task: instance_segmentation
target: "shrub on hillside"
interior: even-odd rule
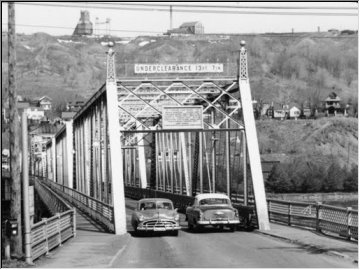
[[[358,190],[358,165],[354,165],[351,170],[352,171],[348,172],[344,180],[343,185],[343,190],[349,192],[357,192]]]
[[[357,191],[357,166],[354,166],[349,173],[346,167],[341,167],[335,160],[329,165],[321,165],[314,162],[308,161],[301,159],[296,159],[288,163],[278,164],[274,166],[268,178],[265,182],[266,192],[285,193],[291,193],[296,192],[300,193],[317,192],[353,191]]]

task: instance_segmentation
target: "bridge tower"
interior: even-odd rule
[[[118,113],[118,104],[117,87],[115,67],[115,53],[112,48],[114,44],[109,41],[109,50],[107,54],[107,67],[106,90],[108,125],[109,142],[111,146],[110,149],[111,174],[110,175],[112,183],[112,189],[114,212],[115,234],[120,235],[127,233],[126,226],[125,197],[124,192],[123,163],[123,157],[122,152],[118,150],[121,149],[119,116]]]
[[[238,74],[238,82],[242,106],[243,116],[245,127],[245,131],[248,153],[253,185],[256,207],[258,217],[259,227],[260,230],[269,230],[270,228],[267,207],[266,197],[263,177],[257,135],[253,110],[250,86],[248,74],[247,59],[247,52],[245,48],[245,41],[240,42],[241,47],[239,55]]]

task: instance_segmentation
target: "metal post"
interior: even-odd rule
[[[291,213],[292,207],[291,203],[288,203],[288,226],[291,226]]]
[[[231,190],[230,173],[230,132],[228,131],[226,131],[225,135],[226,137],[226,175],[227,189],[227,193],[230,199],[231,195]],[[230,121],[228,118],[225,123],[226,125],[226,129],[228,129],[230,126]]]
[[[321,202],[317,202],[316,207],[316,230],[317,232],[321,232],[320,221],[321,217],[321,213],[320,212],[322,203]]]
[[[215,183],[216,175],[216,136],[215,138],[216,134],[214,131],[212,134],[212,186],[213,184],[212,191],[214,193],[216,193]],[[213,108],[211,111],[211,125],[214,126],[215,122],[215,111]]]
[[[199,168],[200,186],[200,193],[203,193],[203,134],[200,130],[199,135]],[[195,191],[196,193],[196,190]]]
[[[192,133],[190,132],[188,132],[188,169],[189,173],[188,176],[189,182],[189,186],[188,191],[189,189],[189,195],[187,196],[191,196],[192,192],[192,188],[191,179],[190,177],[192,176],[192,149],[191,144],[192,146]],[[185,166],[184,167],[185,169]]]
[[[23,111],[22,118],[22,163],[23,193],[23,198],[24,220],[24,234],[25,256],[25,260],[27,264],[32,264],[31,249],[31,238],[30,217],[29,194],[29,180],[28,149],[28,143],[27,120],[27,114]]]
[[[347,207],[347,239],[350,240],[351,238],[351,221],[352,215],[351,210],[352,212],[352,207]]]
[[[138,133],[137,136],[138,153],[138,157],[140,176],[140,187],[142,188],[146,188],[147,186],[146,164],[145,149],[145,139],[143,139],[143,133]],[[137,130],[143,130],[143,126],[141,125],[140,124],[137,128]]]
[[[170,176],[170,189],[171,193],[174,193],[175,187],[176,178],[175,180],[174,162],[174,148],[173,139],[173,135],[171,132],[169,135],[170,139],[169,140],[170,145],[168,153],[169,153],[169,158]]]
[[[246,142],[246,136],[244,131],[241,131],[242,136],[243,148],[242,146],[243,152],[243,180],[244,204],[246,207],[248,204],[248,191],[247,174],[247,159]]]
[[[69,188],[73,188],[73,122],[71,119],[70,121],[65,123],[66,125],[66,143],[67,169],[67,173],[68,183],[67,183]]]

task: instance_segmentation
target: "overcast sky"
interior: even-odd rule
[[[237,7],[261,6],[266,7],[278,7],[278,9],[267,8],[261,9],[245,9],[235,8],[227,9],[206,7],[200,8],[201,12],[179,12],[179,10],[188,10],[195,11],[199,8],[173,7],[173,27],[177,27],[182,23],[188,21],[202,21],[206,33],[254,33],[277,32],[291,32],[293,28],[295,32],[314,32],[318,30],[325,31],[332,28],[342,30],[346,29],[357,30],[359,21],[358,16],[358,4],[349,2],[316,3],[310,2],[294,3],[286,2],[278,3],[268,2],[256,3],[233,2],[229,3],[217,2],[194,2],[188,3],[180,2],[172,2],[173,6],[177,4],[188,5],[229,5]],[[152,8],[148,6],[122,6],[117,3],[88,3],[44,2],[36,2],[44,5],[27,5],[15,4],[16,32],[29,34],[37,32],[44,32],[53,35],[71,35],[80,17],[80,10],[88,10],[90,14],[90,19],[95,25],[95,18],[98,17],[100,22],[110,18],[111,34],[117,36],[134,36],[147,33],[155,35],[166,32],[170,26],[170,19],[169,6],[159,6],[149,11],[139,10],[122,10],[122,8]],[[310,13],[356,13],[356,16],[339,15],[335,16],[313,15],[295,15],[237,14],[223,13],[219,11],[231,12],[241,12]],[[7,30],[7,4],[2,3],[2,29]],[[279,7],[322,7],[322,9],[279,9]],[[205,10],[217,11],[220,13],[204,13]],[[330,7],[337,7],[337,9],[327,9]],[[100,27],[105,30],[105,24]],[[341,8],[354,8],[352,9],[339,9]],[[144,33],[136,32],[137,31],[144,31]],[[50,5],[61,5],[59,6],[48,6]],[[61,7],[65,5],[70,7]]]

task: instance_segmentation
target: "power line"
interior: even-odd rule
[[[191,4],[187,5],[174,3],[165,4],[157,3],[130,3],[128,2],[124,3],[114,2],[116,3],[102,2],[84,2],[86,3],[106,5],[131,6],[144,6],[159,7],[157,6],[164,7],[168,7],[172,6],[172,7],[201,8],[225,8],[232,9],[230,8],[241,9],[289,9],[293,10],[300,9],[309,9],[318,10],[316,9],[325,10],[357,10],[357,7],[345,7],[337,6],[327,7],[313,6],[315,7],[307,6],[249,6],[227,5],[197,5]],[[80,3],[85,3],[83,2],[77,2]]]
[[[242,11],[232,10],[234,11],[226,10],[208,10],[200,9],[196,10],[190,9],[173,9],[172,12],[185,13],[200,13],[223,14],[249,14],[256,15],[254,14],[263,15],[292,15],[292,16],[296,15],[319,16],[358,16],[358,14],[356,13],[324,12],[279,12],[273,11],[269,12],[261,11]],[[120,10],[145,11],[154,11],[169,12],[169,9],[159,8],[149,7],[151,8],[139,7],[141,8],[133,7],[122,7],[106,6],[86,5],[70,4],[72,5],[64,4],[58,4],[60,3],[52,4],[45,3],[25,2],[16,2],[16,5],[24,5],[56,7],[75,8],[73,7],[82,8],[86,8]]]

